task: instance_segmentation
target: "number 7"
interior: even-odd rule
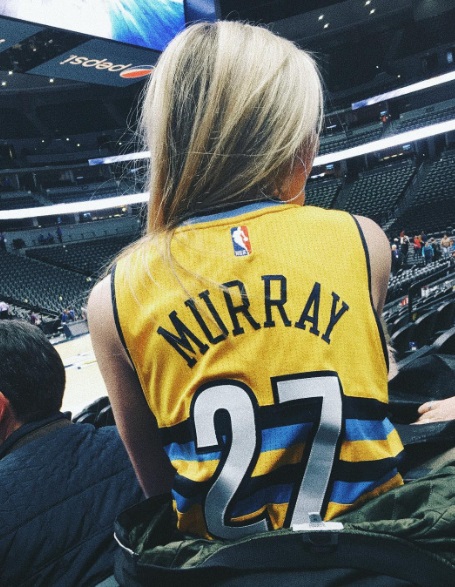
[[[322,397],[322,404],[320,422],[313,441],[305,471],[299,488],[290,523],[291,527],[297,524],[302,524],[308,522],[308,513],[313,512],[321,512],[335,457],[336,449],[342,426],[342,399],[339,381],[337,375],[326,375],[297,378],[276,381],[276,386],[279,403],[318,397]]]

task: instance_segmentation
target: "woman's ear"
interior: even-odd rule
[[[304,156],[297,155],[292,165],[292,167],[289,173],[284,179],[278,191],[278,195],[281,200],[285,202],[303,205],[305,200],[305,185],[312,168],[313,156],[305,152]]]

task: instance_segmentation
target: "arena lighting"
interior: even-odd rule
[[[20,219],[47,216],[81,213],[147,202],[149,197],[148,193],[137,193],[139,194],[126,195],[82,202],[69,203],[38,207],[4,211],[0,211],[0,220]],[[314,166],[324,165],[378,151],[455,130],[455,119],[426,127],[421,129],[417,129],[338,152],[315,157]],[[89,160],[89,165],[98,165],[130,160],[149,158],[148,150],[136,153]]]
[[[398,97],[426,89],[455,80],[455,71],[447,73],[400,88],[356,102],[351,104],[351,109],[354,110],[381,102],[382,101]]]
[[[392,147],[430,137],[436,135],[455,130],[455,119],[396,135],[334,153],[317,156],[314,161],[314,166],[323,165],[336,162]],[[88,160],[89,165],[93,165],[108,164],[130,160],[145,159],[150,155],[149,151],[142,151],[142,152],[92,159]]]
[[[111,208],[117,208],[135,204],[147,202],[149,197],[148,193],[138,193],[136,194],[126,195],[87,201],[83,202],[66,203],[39,207],[0,211],[0,220],[6,220],[32,218],[57,215],[74,214],[101,210]]]
[[[328,164],[370,153],[383,150],[403,144],[414,142],[426,138],[455,130],[455,119],[431,125],[424,128],[416,129],[369,143],[337,152],[316,157],[314,161],[314,166]]]
[[[88,162],[90,166],[105,164],[110,164],[118,162],[134,160],[139,159],[143,159],[148,158],[150,154],[148,150],[139,152],[122,155],[103,157],[101,158],[89,159]]]

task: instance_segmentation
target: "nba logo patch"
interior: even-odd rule
[[[252,253],[251,245],[248,232],[248,228],[245,226],[238,226],[230,229],[232,242],[235,256],[246,256]]]

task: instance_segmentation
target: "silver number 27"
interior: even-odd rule
[[[232,539],[267,530],[267,522],[264,518],[245,525],[228,525],[226,518],[227,509],[246,473],[250,470],[258,448],[255,430],[255,412],[252,398],[243,386],[233,381],[215,384],[202,390],[196,397],[193,408],[193,415],[196,434],[196,449],[220,449],[215,428],[215,415],[218,410],[226,410],[230,418],[232,434],[231,446],[221,471],[207,494],[204,509],[208,530],[212,535],[226,539]],[[308,521],[308,513],[321,511],[335,457],[337,443],[341,432],[342,422],[342,395],[338,378],[335,374],[311,376],[307,375],[299,377],[277,380],[276,385],[279,404],[311,398],[322,397],[322,404],[320,422],[313,441],[306,468],[299,487],[290,525],[302,524]]]

